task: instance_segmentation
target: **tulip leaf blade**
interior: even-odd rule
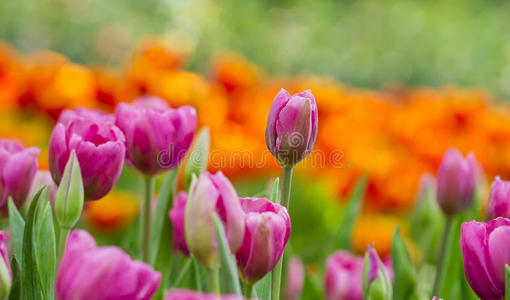
[[[193,175],[198,176],[207,168],[209,152],[210,148],[210,142],[211,138],[209,129],[207,127],[203,127],[198,133],[193,146],[192,146],[189,157],[186,164],[184,168],[184,173],[185,185],[188,189],[192,180]]]
[[[505,264],[505,300],[510,300],[510,266],[507,264]]]
[[[351,234],[356,220],[360,212],[362,205],[365,191],[366,183],[366,177],[364,176],[357,181],[349,201],[347,205],[340,225],[338,230],[337,237],[333,244],[334,250],[338,249],[349,250],[351,243]]]
[[[448,238],[442,263],[443,265],[444,271],[439,279],[439,284],[438,291],[436,296],[445,299],[460,299],[461,288],[460,279],[465,276],[460,272],[462,268],[462,256],[460,248],[460,228],[462,221],[462,216],[452,218],[450,228],[448,232]]]
[[[272,272],[270,272],[267,274],[255,284],[254,289],[255,287],[255,296],[261,299],[270,299],[271,295],[272,277]]]
[[[392,261],[394,273],[393,294],[393,300],[399,300],[416,299],[417,295],[416,287],[417,289],[416,273],[411,263],[410,255],[403,239],[400,233],[400,227],[398,226],[395,231],[392,243]]]
[[[271,192],[270,197],[270,201],[274,203],[278,203],[279,199],[279,177],[277,177],[274,181]]]
[[[14,255],[11,260],[12,282],[8,300],[16,300],[21,299],[21,289],[20,285],[21,283],[20,272],[20,268],[18,260]]]
[[[21,264],[22,262],[22,256],[23,234],[25,225],[25,221],[14,204],[12,198],[9,197],[8,203],[9,219],[9,226],[11,234],[11,240],[14,257],[16,257],[18,263]]]
[[[33,238],[34,236],[34,228],[38,203],[43,191],[47,189],[47,186],[44,186],[38,190],[32,200],[28,212],[26,224],[23,235],[22,259],[21,272],[21,282],[22,298],[34,300],[42,299],[46,299],[42,289],[42,285],[37,262],[35,258]]]
[[[237,268],[235,258],[231,252],[227,240],[226,235],[224,231],[222,223],[219,218],[215,213],[213,216],[218,246],[218,250],[220,255],[222,280],[225,285],[226,289],[224,292],[238,295],[242,295],[241,290]]]
[[[46,295],[47,299],[53,299],[56,269],[57,265],[56,250],[56,239],[55,235],[52,211],[49,201],[44,201],[44,204],[40,204],[40,208],[36,222],[35,233],[35,243],[37,265],[38,265],[41,277],[42,285]]]

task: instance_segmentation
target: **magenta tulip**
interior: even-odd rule
[[[237,262],[241,273],[241,277],[248,282],[255,282],[262,278],[275,267],[281,257],[290,236],[291,226],[290,218],[285,207],[274,203],[264,198],[241,198],[241,204],[243,209],[246,214],[245,219],[245,231],[242,245],[236,253]]]
[[[239,249],[243,240],[245,228],[244,225],[244,212],[236,192],[233,186],[221,171],[214,174],[207,172],[203,172],[193,184],[190,188],[190,192],[186,206],[185,223],[185,229],[186,243],[190,252],[203,264],[208,267],[215,267],[219,262],[216,240],[216,233],[212,214],[217,213],[224,224],[226,234],[231,251],[234,253]]]
[[[54,129],[50,139],[49,150],[49,164],[51,173],[55,182],[59,184],[66,164],[72,150],[75,151],[79,162],[83,179],[86,200],[96,200],[101,198],[107,194],[112,188],[118,179],[123,166],[125,153],[125,138],[122,132],[111,122],[90,119],[76,118],[65,125],[59,122]]]
[[[54,182],[52,178],[51,173],[47,170],[40,170],[36,172],[36,173],[34,178],[30,189],[28,194],[27,201],[31,201],[31,200],[42,186],[47,185],[48,187],[48,200],[53,206],[56,197],[57,187]]]
[[[496,177],[492,185],[489,196],[486,212],[486,219],[491,220],[500,217],[510,218],[510,182],[501,180],[500,177]]]
[[[277,159],[282,166],[293,166],[306,157],[311,151],[316,140],[318,123],[318,111],[315,99],[313,95],[310,91],[305,91],[291,96],[286,90],[282,89],[276,96],[270,109],[266,129],[266,144],[269,150]]]
[[[180,289],[176,289],[171,291],[165,296],[164,300],[246,300],[245,298],[240,296],[234,295],[225,295],[209,294],[188,290]]]
[[[125,133],[127,149],[126,156],[128,164],[146,175],[151,176],[159,173],[168,169],[174,168],[181,162],[189,148],[192,141],[197,122],[196,110],[191,106],[183,106],[177,109],[172,109],[162,100],[156,97],[142,97],[131,104],[125,103],[119,104],[115,112],[116,125]]]
[[[66,126],[70,124],[74,119],[91,120],[97,122],[107,122],[114,123],[115,121],[114,116],[95,109],[90,109],[82,107],[79,107],[73,110],[69,109],[62,111],[59,117],[58,122],[63,124]]]
[[[186,192],[180,191],[174,199],[172,207],[169,213],[169,216],[173,226],[173,249],[182,253],[187,256],[189,255],[189,251],[186,243],[185,234],[185,217],[186,205],[188,196]]]
[[[148,300],[155,294],[162,276],[145,263],[133,260],[124,252],[120,248],[111,246],[103,247],[97,247],[93,238],[90,234],[82,230],[75,230],[69,235],[64,253],[58,269],[56,284],[56,299],[61,300],[99,300],[106,299],[129,300],[133,299]]]
[[[0,261],[0,299],[7,299],[12,282],[12,275],[9,262],[5,240],[5,236],[3,231],[0,231],[0,256],[1,254]]]
[[[466,279],[476,294],[483,300],[500,299],[504,296],[505,290],[505,264],[510,264],[510,253],[508,250],[510,247],[510,219],[499,217],[486,223],[473,221],[462,223],[460,243],[463,259]]]
[[[9,140],[0,140],[0,216],[6,216],[8,212],[7,201],[9,196],[13,198],[14,203],[17,207],[21,207],[25,202],[38,167],[37,159],[40,151],[35,147],[24,148],[17,143]]]
[[[476,181],[476,162],[473,154],[469,154],[465,160],[461,153],[454,149],[449,149],[444,156],[438,171],[437,180],[437,200],[444,213],[448,216],[452,216],[463,211],[469,207],[473,200],[475,191]]]
[[[295,300],[299,299],[301,294],[305,278],[305,272],[303,264],[299,258],[295,257],[289,259],[288,264],[286,285],[285,294],[285,300]]]

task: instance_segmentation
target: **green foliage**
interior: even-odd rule
[[[54,288],[57,264],[56,249],[56,242],[51,205],[48,201],[44,201],[40,205],[36,221],[34,241],[35,251],[35,256],[41,279],[41,283],[47,299],[54,299]],[[47,189],[44,193],[48,193]]]
[[[16,261],[18,264],[22,264],[22,260],[23,234],[25,225],[25,221],[17,209],[12,200],[9,196],[8,204],[9,216],[9,226],[11,234],[11,241],[13,252],[13,256],[18,260]]]
[[[394,234],[392,245],[392,262],[394,274],[393,291],[393,300],[404,300],[419,299],[417,288],[417,282],[416,273],[413,267],[408,250],[400,234],[400,229],[398,226]]]
[[[235,257],[231,252],[228,243],[222,224],[218,216],[215,214],[213,217],[215,226],[221,265],[221,281],[225,283],[226,290],[222,291],[225,293],[235,294],[238,295],[242,295],[241,290]]]
[[[211,139],[209,130],[206,126],[198,132],[195,142],[190,152],[189,157],[185,166],[184,173],[185,183],[187,188],[190,186],[193,174],[199,176],[202,172],[206,170],[208,162],[209,151],[210,145],[210,139]]]
[[[13,279],[8,300],[19,300],[21,297],[21,278],[20,269],[18,261],[15,256],[11,259],[11,265],[12,277]]]

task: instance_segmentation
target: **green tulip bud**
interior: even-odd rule
[[[209,129],[206,127],[200,130],[198,134],[189,157],[185,166],[184,174],[186,187],[189,187],[191,183],[193,174],[198,177],[202,172],[206,170],[208,162],[209,151],[210,145],[210,134]]]
[[[384,265],[380,259],[373,246],[369,246],[365,254],[363,273],[363,278],[362,282],[364,299],[369,300],[392,300],[392,285]]]
[[[80,218],[83,207],[84,199],[84,189],[80,166],[76,154],[73,149],[64,170],[63,176],[57,191],[55,202],[55,212],[57,221],[61,227],[67,228],[69,229],[74,227]]]

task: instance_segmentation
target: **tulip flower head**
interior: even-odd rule
[[[7,140],[0,140],[0,215],[7,216],[7,203],[8,197],[12,197],[14,203],[17,207],[21,207],[25,202],[35,175],[37,170],[37,158],[39,154],[39,149],[32,147],[28,148],[24,148],[19,144],[13,141]]]
[[[115,120],[113,115],[105,113],[99,110],[94,109],[90,109],[82,107],[79,107],[75,109],[67,109],[62,111],[57,122],[66,125],[77,119],[88,120],[93,120],[97,122],[107,122],[114,123]]]
[[[510,182],[501,180],[499,176],[495,178],[490,191],[486,212],[486,219],[491,220],[500,217],[510,218]]]
[[[125,149],[125,138],[123,133],[113,123],[106,121],[90,119],[84,119],[80,117],[71,121],[66,125],[59,123],[55,126],[50,139],[49,150],[49,164],[51,173],[55,183],[60,184],[65,167],[70,156],[71,150],[75,151],[80,165],[84,186],[86,200],[96,200],[101,198],[109,192],[117,181],[119,177],[124,163]]]
[[[177,194],[174,200],[171,210],[169,212],[169,216],[173,226],[173,248],[187,256],[189,252],[186,242],[185,231],[185,221],[186,205],[188,196],[186,192],[182,191]]]
[[[264,198],[241,198],[241,204],[245,213],[245,227],[243,243],[236,253],[237,262],[243,279],[249,282],[255,282],[259,280],[274,268],[280,259],[290,236],[291,226],[290,218],[286,208],[278,204],[272,202]]]
[[[290,259],[289,258],[286,284],[285,295],[285,300],[298,300],[300,297],[302,291],[305,278],[305,272],[303,264],[301,260],[296,257],[294,257]]]
[[[448,216],[452,216],[463,211],[469,207],[474,198],[476,182],[476,162],[473,154],[469,154],[465,160],[461,153],[454,149],[449,149],[444,156],[438,171],[437,180],[437,200],[444,213]]]
[[[84,230],[75,230],[69,235],[64,253],[58,269],[55,290],[57,300],[123,299],[131,299],[150,300],[158,288],[162,276],[145,263],[133,260],[124,252],[120,248],[111,246],[103,247],[97,247],[93,238]]]
[[[462,252],[466,279],[475,293],[482,299],[486,300],[491,299],[502,299],[505,293],[505,264],[510,264],[510,257],[508,249],[510,248],[510,219],[499,217],[486,223],[473,221],[463,223],[461,229],[460,247]]]
[[[233,253],[238,250],[242,243],[245,229],[244,224],[244,214],[240,201],[234,188],[228,179],[220,172],[213,174],[204,171],[191,185],[186,206],[185,219],[185,231],[186,243],[190,252],[206,267],[214,267],[219,264],[219,260],[213,214],[217,213],[224,225],[226,234],[230,248]]]
[[[378,255],[373,246],[369,246],[366,252],[364,261],[363,272],[363,279],[362,283],[363,287],[363,295],[365,299],[381,299],[388,300],[392,299],[392,287],[390,277]]]
[[[188,290],[180,289],[174,289],[165,296],[164,300],[248,300],[243,297],[235,295],[224,295],[210,294]]]
[[[269,150],[277,159],[282,166],[293,166],[306,157],[311,151],[316,140],[318,123],[318,111],[314,96],[310,91],[305,91],[291,96],[286,90],[282,89],[276,96],[270,109],[266,130],[266,144]]]
[[[195,109],[191,106],[183,106],[177,109],[172,109],[162,99],[155,97],[143,97],[130,104],[126,103],[122,103],[117,106],[115,113],[116,125],[125,133],[127,150],[126,155],[127,163],[145,175],[152,176],[169,169],[175,168],[183,159],[191,144],[196,127],[197,117]]]
[[[363,257],[356,256],[344,251],[338,251],[329,257],[326,263],[326,272],[324,286],[325,295],[327,300],[363,300],[362,287],[363,261]]]

